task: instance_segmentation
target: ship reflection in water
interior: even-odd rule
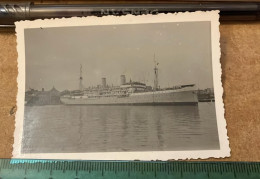
[[[215,102],[206,103],[204,102],[197,105],[173,106],[118,106],[95,106],[75,105],[71,106],[63,105],[35,106],[25,106],[25,111],[24,130],[22,152],[25,153],[73,153],[96,152],[147,151],[160,151],[197,150],[210,150],[219,149],[219,143],[216,120],[215,107]]]

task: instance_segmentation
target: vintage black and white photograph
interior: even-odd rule
[[[18,111],[16,116],[15,143],[13,157],[26,158],[95,159],[123,160],[127,159],[156,160],[219,157],[229,156],[229,151],[222,96],[219,38],[218,21],[218,11],[189,13],[134,16],[129,15],[120,17],[95,17],[17,22],[18,51],[19,55],[18,64],[19,71],[18,82]]]

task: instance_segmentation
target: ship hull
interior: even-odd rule
[[[71,97],[61,97],[61,101],[63,104],[72,105],[197,105],[198,103],[198,98],[196,93],[195,90],[184,91],[168,90],[166,91],[147,92],[143,93],[134,93],[124,97],[116,96],[104,97],[88,98],[83,96]]]

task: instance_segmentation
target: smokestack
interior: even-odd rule
[[[125,75],[121,75],[120,78],[120,85],[122,85],[126,83],[126,79]]]
[[[102,87],[106,87],[106,78],[102,78]]]

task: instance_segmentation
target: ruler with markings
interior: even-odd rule
[[[165,179],[169,178],[180,179],[203,179],[207,178],[212,179],[226,178],[231,179],[260,179],[260,162],[167,162],[153,161],[149,162],[137,161],[77,161],[45,160],[20,160],[0,159],[0,178],[3,179],[79,179],[87,178],[94,179],[104,178],[108,179],[127,178],[133,178],[137,179],[141,178],[154,179]]]

